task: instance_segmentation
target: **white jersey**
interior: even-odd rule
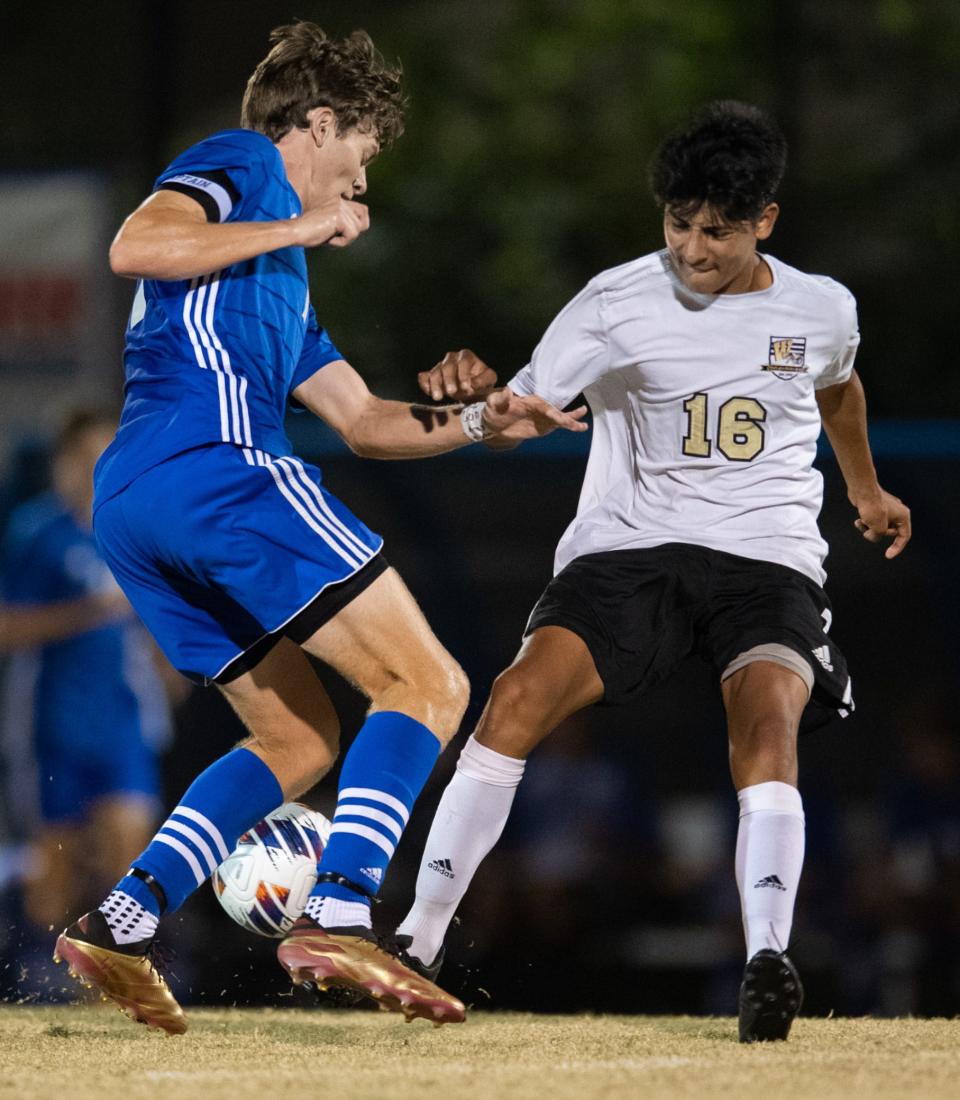
[[[814,390],[848,380],[859,340],[855,301],[847,289],[827,277],[806,274],[765,255],[774,280],[768,289],[744,294],[699,295],[686,289],[672,270],[666,250],[606,271],[592,280],[552,322],[529,362],[508,384],[518,395],[537,394],[561,408],[583,391],[593,413],[593,438],[577,513],[556,549],[555,572],[584,554],[681,542],[788,566],[823,584],[827,547],[816,526],[822,502],[822,478],[813,466],[821,423]]]

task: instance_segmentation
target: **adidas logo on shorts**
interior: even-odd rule
[[[831,661],[830,650],[828,644],[812,649],[812,654],[826,671],[831,672],[835,669]]]

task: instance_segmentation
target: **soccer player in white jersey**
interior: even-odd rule
[[[414,972],[371,929],[370,908],[418,794],[442,747],[458,727],[469,689],[462,671],[434,636],[409,592],[381,555],[382,540],[325,489],[319,471],[297,460],[284,431],[284,412],[291,401],[322,417],[358,454],[386,458],[426,456],[452,450],[490,433],[517,440],[582,423],[539,399],[502,390],[459,415],[376,398],[322,330],[310,301],[304,248],[351,245],[368,227],[366,166],[402,129],[403,100],[397,70],[386,65],[364,32],[333,40],[304,21],[274,31],[272,48],[247,83],[241,128],[219,132],[186,150],[158,177],[153,194],[127,219],[110,248],[113,271],[139,280],[125,340],[126,399],[119,431],[97,466],[93,523],[99,547],[125,593],[175,667],[197,683],[216,683],[251,732],[249,740],[203,770],[103,904],[70,925],[57,940],[56,955],[136,1019],[175,1033],[187,1026],[180,1007],[150,962],[159,919],[177,910],[257,820],[313,785],[337,758],[338,720],[306,654],[324,661],[368,696],[372,708],[343,759],[335,821],[305,913],[278,948],[278,958],[295,981],[351,988],[387,1008],[439,1022],[463,1020],[463,1004]]]
[[[822,423],[832,444],[863,536],[871,542],[893,536],[886,558],[898,555],[910,537],[909,510],[879,486],[867,439],[863,389],[852,364],[859,337],[854,299],[844,287],[824,276],[808,275],[757,249],[772,233],[779,211],[775,196],[785,164],[786,144],[776,125],[756,108],[730,101],[712,104],[660,147],[650,178],[663,215],[666,248],[598,275],[556,316],[527,365],[508,384],[517,395],[536,394],[562,408],[582,391],[593,411],[593,438],[578,511],[557,547],[554,576],[530,617],[519,655],[498,680],[440,804],[425,849],[413,908],[398,930],[400,941],[425,972],[438,972],[444,933],[476,869],[503,829],[529,753],[567,716],[590,704],[635,699],[696,651],[716,669],[728,722],[730,767],[741,810],[735,860],[748,956],[739,1003],[741,1042],[785,1038],[802,1001],[801,981],[786,953],[804,852],[804,813],[797,785],[797,732],[854,709],[845,660],[829,636],[832,610],[823,589],[826,546],[817,529],[823,482],[812,464]],[[474,397],[496,378],[478,371],[464,384],[452,360],[420,376],[422,388],[433,396]]]

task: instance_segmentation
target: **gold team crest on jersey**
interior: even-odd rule
[[[778,378],[786,380],[808,371],[805,361],[806,337],[786,337],[770,336],[769,361],[761,366],[762,370],[771,372]]]

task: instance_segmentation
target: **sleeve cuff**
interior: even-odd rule
[[[824,372],[815,380],[814,387],[815,391],[842,384],[850,380],[853,373],[853,365],[837,375],[832,375],[828,372]]]

